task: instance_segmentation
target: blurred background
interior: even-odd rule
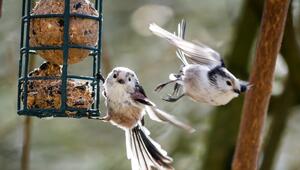
[[[196,103],[184,98],[175,104],[162,101],[161,97],[167,94],[168,90],[158,94],[153,91],[154,87],[159,83],[167,80],[169,73],[178,71],[181,63],[175,56],[175,49],[165,42],[151,34],[148,29],[149,23],[155,22],[170,31],[176,31],[177,24],[182,18],[187,20],[187,39],[204,43],[216,50],[224,57],[226,65],[236,76],[246,80],[250,71],[262,10],[262,1],[256,0],[130,0],[121,1],[111,0],[104,2],[104,26],[103,34],[104,50],[102,68],[105,74],[113,67],[118,66],[128,67],[136,71],[141,82],[148,96],[161,108],[175,115],[180,119],[191,124],[197,131],[191,134],[166,124],[160,124],[152,121],[146,116],[146,125],[151,132],[151,137],[160,143],[174,160],[174,167],[179,170],[229,170],[234,151],[241,113],[243,96],[236,99],[226,106],[214,107]],[[30,170],[55,170],[59,169],[70,170],[123,170],[130,169],[130,163],[126,156],[124,132],[109,124],[91,120],[66,118],[43,119],[32,118],[32,129],[30,164]],[[274,79],[273,93],[264,134],[260,164],[262,170],[300,170],[300,107],[300,75],[300,49],[298,44],[300,29],[299,12],[299,1],[293,1],[288,16],[281,52],[276,65],[276,75]],[[0,170],[11,170],[20,169],[20,164],[22,147],[24,118],[16,114],[17,82],[21,12],[21,0],[5,0],[3,4],[2,16],[0,20]],[[72,66],[71,71],[80,74],[86,74],[90,69],[90,64],[88,58],[83,62]],[[44,61],[37,57],[36,68]],[[101,112],[106,113],[103,106]]]

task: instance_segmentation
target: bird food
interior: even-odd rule
[[[30,47],[51,46],[63,46],[64,18],[55,17],[57,18],[36,18],[31,20],[30,25]],[[97,20],[89,19],[85,18],[71,17],[69,22],[69,44],[74,45],[81,45],[93,47],[97,45],[98,40],[98,36],[99,24]],[[32,11],[32,15],[51,14],[64,14],[64,0],[39,0],[36,4]],[[70,0],[70,14],[83,14],[93,16],[98,16],[98,13],[91,3],[87,0]],[[63,50],[37,50],[37,52],[41,57],[50,62],[57,64],[63,64]],[[90,51],[86,49],[70,48],[68,58],[68,63],[71,64],[77,63],[81,61],[89,55]]]
[[[27,91],[27,102],[28,108],[45,109],[59,109],[61,106],[61,82],[60,78],[61,74],[61,66],[49,62],[45,62],[38,68],[29,73],[29,77],[46,77],[57,78],[59,79],[37,80],[28,80]],[[88,82],[79,81],[71,79],[67,80],[67,106],[74,108],[89,109],[93,103],[93,94],[88,83]],[[70,116],[71,112],[66,113]]]

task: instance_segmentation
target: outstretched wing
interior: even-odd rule
[[[177,36],[183,39],[185,39],[185,36],[186,24],[185,20],[182,20],[178,25]],[[188,65],[189,64],[184,53],[181,49],[177,48],[176,54],[179,59],[181,60],[184,65]]]
[[[151,23],[149,27],[150,31],[154,34],[164,39],[165,39],[171,44],[182,50],[182,51],[187,58],[188,62],[189,60],[191,64],[200,64],[204,65],[213,66],[224,65],[223,61],[221,57],[218,52],[217,52],[205,45],[200,43],[194,44],[196,43],[189,42],[183,39],[184,37],[180,36],[184,33],[185,24],[180,24],[179,28],[183,32],[179,32],[178,35],[173,34],[160,27],[154,23]],[[186,65],[185,61],[182,61],[182,59],[180,60]]]
[[[154,120],[158,122],[167,122],[175,126],[183,129],[189,132],[189,133],[193,133],[195,130],[195,129],[191,127],[191,126],[180,121],[174,116],[155,107],[146,106],[146,111],[149,116],[152,120]]]
[[[160,122],[167,122],[172,124],[176,126],[184,129],[191,133],[195,131],[192,127],[178,120],[173,116],[157,108],[154,103],[149,100],[146,95],[142,87],[138,84],[136,84],[135,88],[135,92],[131,94],[131,98],[135,101],[137,102],[145,105],[146,111],[150,118],[153,120]]]

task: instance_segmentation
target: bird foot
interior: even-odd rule
[[[158,92],[162,90],[167,84],[165,83],[161,84],[160,84],[153,90],[157,92]]]
[[[154,91],[158,92],[162,90],[160,89],[162,89],[167,85],[176,81],[174,80],[170,81],[169,81],[165,83],[160,84],[156,87]]]
[[[180,99],[180,98],[184,96],[184,94],[183,94],[178,97],[172,97],[169,93],[167,98],[163,98],[163,100],[170,102],[175,102]]]

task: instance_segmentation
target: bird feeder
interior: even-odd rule
[[[100,85],[101,73],[100,75],[101,54],[102,20],[102,0],[97,0],[90,2],[87,0],[41,0],[37,2],[33,0],[23,0],[22,7],[21,37],[20,42],[20,52],[18,82],[18,90],[17,111],[19,115],[43,117],[73,117],[77,118],[100,115],[99,105],[100,101]],[[78,63],[89,58],[94,62],[86,69],[91,69],[91,75],[86,76],[69,74],[68,69],[70,64]],[[32,52],[45,60],[45,63],[33,70],[29,70],[29,64],[32,58]]]

